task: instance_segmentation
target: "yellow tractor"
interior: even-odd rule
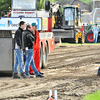
[[[84,36],[83,30],[83,26],[81,26],[81,10],[78,3],[78,5],[67,5],[69,4],[65,5],[64,5],[63,9],[64,7],[63,14],[63,29],[68,30],[74,30],[74,35],[75,43],[82,42],[80,43],[84,43],[85,40],[83,39],[85,39]]]
[[[63,13],[60,11],[62,10],[57,10],[58,15],[59,14],[59,15],[53,17],[53,22],[52,22],[54,27],[58,28],[58,30],[53,30],[55,38],[67,38],[65,39],[72,38],[73,38],[73,42],[76,43],[84,43],[85,41],[83,29],[83,26],[81,26],[81,10],[78,3],[78,5],[67,5],[69,4],[63,6]],[[59,6],[58,7],[56,6],[58,9],[62,8]],[[57,39],[59,40],[61,39]],[[54,10],[54,7],[53,8]],[[59,11],[59,13],[58,12]]]

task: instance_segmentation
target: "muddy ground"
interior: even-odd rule
[[[29,79],[12,79],[12,77],[0,77],[0,100],[42,100],[46,100],[49,94],[48,90],[57,90],[58,94],[58,100],[80,100],[87,94],[92,93],[98,90],[100,90],[100,77],[98,76],[97,75],[97,71],[100,65],[100,45],[76,45],[58,46],[56,45],[54,50],[52,52],[48,57],[48,67],[44,69],[42,69],[42,73],[43,71],[45,76],[44,78],[34,78],[36,77]]]

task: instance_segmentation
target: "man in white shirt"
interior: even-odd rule
[[[92,30],[93,32],[94,39],[94,43],[97,43],[98,35],[99,29],[97,25],[96,23]]]

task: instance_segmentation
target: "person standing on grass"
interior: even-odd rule
[[[99,29],[97,25],[96,23],[92,30],[93,32],[94,39],[94,43],[97,43],[98,35]]]

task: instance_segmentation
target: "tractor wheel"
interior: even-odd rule
[[[74,39],[75,43],[78,43],[78,35],[75,31],[74,35]]]
[[[93,43],[94,39],[93,38],[93,33],[94,32],[90,31],[86,33],[85,38],[86,43]]]
[[[40,68],[42,68],[42,57],[43,59],[42,55],[43,57],[43,51],[41,46],[40,51]]]
[[[82,43],[82,38],[78,38],[78,43]]]
[[[84,43],[85,42],[85,38],[83,33],[80,39],[79,37],[78,40],[79,42],[77,43]]]
[[[47,42],[45,45],[44,55],[43,53],[42,58],[42,68],[48,67],[47,66],[48,57],[48,53]]]
[[[85,36],[86,35],[82,34],[81,39],[82,42],[80,43],[85,43]]]
[[[97,42],[100,43],[100,30],[98,33],[98,37]]]

